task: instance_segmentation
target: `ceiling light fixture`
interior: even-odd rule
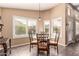
[[[40,2],[39,4],[39,15],[38,20],[41,21],[40,10]]]

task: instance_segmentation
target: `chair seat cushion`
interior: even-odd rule
[[[51,43],[58,43],[52,40],[48,41]]]
[[[57,42],[56,42],[52,40],[51,41],[50,39],[49,44],[57,45]]]
[[[30,43],[37,43],[37,40],[34,40]]]
[[[39,44],[39,47],[37,48],[42,49],[47,49],[47,47],[48,49],[47,44],[43,43],[45,44]]]
[[[47,50],[49,48],[45,47],[39,47],[39,50]]]

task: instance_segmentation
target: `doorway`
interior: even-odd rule
[[[76,35],[76,42],[78,42],[79,40],[79,20],[77,20],[75,22],[76,26],[76,30],[75,33],[76,31],[75,37]]]
[[[74,18],[68,18],[67,21],[67,45],[72,44],[70,43],[74,43],[75,33],[75,27],[74,29],[75,23]]]

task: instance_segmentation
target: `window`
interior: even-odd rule
[[[28,31],[31,30],[33,34],[34,36],[36,32],[36,23],[35,19],[28,18],[24,17],[17,16],[13,16],[13,38],[17,38],[28,37]]]
[[[76,35],[79,35],[79,21],[77,19],[76,22]]]
[[[31,19],[33,20],[29,19],[28,22],[28,30],[32,32],[34,38],[36,38],[36,20]]]
[[[75,13],[75,19],[79,20],[77,19],[79,19],[79,14],[76,10]]]
[[[62,18],[60,17],[53,19],[51,25],[52,26],[51,29],[51,38],[55,38],[56,32],[56,31],[60,32],[60,37],[62,37]]]
[[[27,36],[28,31],[27,28],[28,30],[27,24],[28,26],[26,18],[24,17],[17,16],[13,16],[13,38],[17,37],[15,38]]]
[[[46,20],[48,21],[44,21],[44,32],[50,34],[50,21]]]
[[[70,7],[67,7],[67,12],[68,16],[71,16],[71,11]]]

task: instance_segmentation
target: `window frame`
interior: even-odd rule
[[[48,33],[50,36],[50,20],[45,20],[43,21],[44,25],[44,33],[45,31],[45,22],[49,22],[49,28],[48,26],[49,30],[49,33]]]
[[[12,32],[14,40],[16,38],[24,38],[29,36],[28,33],[29,26],[28,25],[29,20],[34,20],[36,23],[37,24],[37,21],[36,19],[29,18],[22,16],[13,16],[12,21],[13,19],[13,28],[12,26],[13,30],[13,34]],[[16,35],[15,32],[15,19],[16,17],[20,18],[24,18],[24,20],[25,20],[27,25],[27,29],[25,30],[27,30],[26,34],[20,35]],[[36,26],[35,30],[36,28],[36,33],[37,31],[37,25]]]
[[[60,27],[58,24],[57,26],[59,27],[56,27],[60,29],[60,38],[62,38],[63,32],[62,34],[63,24],[62,17],[55,17],[57,18],[53,18],[51,21],[51,38],[54,39],[55,37],[56,32],[55,34],[54,29],[53,27],[57,25],[55,25],[55,21],[61,20],[59,21],[61,21],[60,25],[61,23]]]
[[[29,20],[30,22],[31,20],[36,22],[36,29],[35,27],[36,31],[37,34],[37,20],[29,18],[28,22],[29,24]],[[28,24],[28,29],[29,29],[29,25]],[[37,37],[32,36],[35,38]]]

